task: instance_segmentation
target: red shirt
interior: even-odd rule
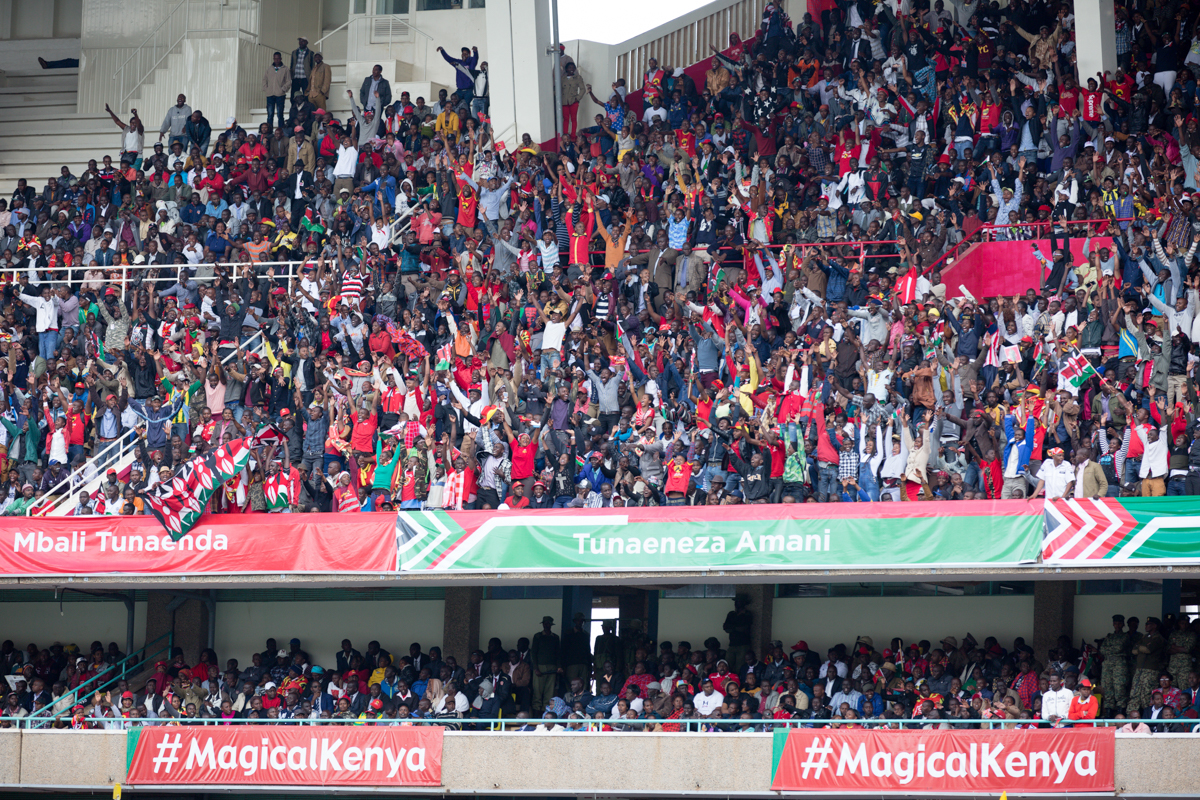
[[[778,439],[774,445],[770,445],[768,448],[771,454],[771,466],[770,477],[775,478],[782,477],[787,456],[786,445],[782,439]]]
[[[1066,113],[1062,116],[1073,114],[1078,105],[1081,90],[1077,87],[1069,89],[1060,89],[1059,94],[1059,104]]]
[[[666,479],[664,488],[667,493],[686,493],[692,472],[692,465],[686,461],[679,465],[673,459],[664,465]]]
[[[530,444],[524,447],[520,446],[516,439],[510,439],[510,445],[512,449],[512,461],[511,476],[514,481],[522,480],[533,475],[537,447],[536,442],[531,439]]]
[[[366,420],[355,419],[351,439],[352,450],[367,452],[373,451],[373,438],[378,426],[378,416],[373,412]]]
[[[1092,122],[1099,122],[1102,97],[1102,92],[1098,91],[1093,92],[1081,88],[1080,93],[1082,104],[1082,116],[1085,121]]]

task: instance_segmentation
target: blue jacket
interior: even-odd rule
[[[576,477],[575,481],[577,485],[583,480],[588,480],[593,490],[598,491],[603,484],[612,482],[610,478],[604,474],[601,468],[594,468],[589,460],[583,467]]]
[[[983,319],[982,314],[976,311],[973,317],[973,324],[971,328],[967,329],[962,325],[957,315],[952,313],[945,316],[958,335],[958,340],[956,348],[956,355],[965,356],[970,359],[976,358],[979,354],[980,341],[984,333]]]
[[[395,209],[397,186],[395,178],[391,174],[380,179],[377,179],[363,187],[363,191],[371,192],[374,202],[375,212],[378,217],[382,217],[382,211],[378,195],[381,179],[384,198],[388,205]]]
[[[456,76],[456,89],[460,90],[464,89],[473,90],[474,86],[474,80],[472,76],[463,73],[457,66],[461,65],[468,70],[475,70],[478,59],[478,55],[473,52],[469,58],[465,59],[461,59],[453,58],[443,50],[442,55],[446,62],[456,67],[455,72]]]
[[[1014,429],[1015,417],[1011,414],[1005,416],[1005,427],[1006,441],[1001,469],[1006,470],[1011,451],[1014,444],[1018,449],[1018,474],[1024,473],[1030,459],[1034,441],[1034,435],[1036,420],[1032,417],[1027,420],[1024,439],[1020,442],[1016,442]]]

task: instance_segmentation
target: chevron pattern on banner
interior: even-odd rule
[[[1200,505],[1191,499],[1145,498],[1097,498],[1093,499],[1062,499],[1044,502],[1045,532],[1042,550],[1042,563],[1053,565],[1078,566],[1101,560],[1176,563],[1200,563]]]

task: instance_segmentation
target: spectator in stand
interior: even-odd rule
[[[263,91],[266,96],[267,120],[268,130],[271,126],[273,118],[277,118],[279,128],[284,127],[284,101],[290,94],[292,86],[292,75],[293,71],[283,64],[281,52],[274,52],[272,62],[266,69],[263,79]]]
[[[849,7],[794,23],[772,2],[757,36],[717,51],[702,94],[684,73],[649,60],[640,87],[614,82],[596,120],[549,153],[532,141],[498,143],[475,96],[483,66],[474,47],[453,58],[457,92],[434,106],[393,98],[379,68],[363,81],[352,120],[334,120],[311,94],[323,66],[301,38],[287,65],[294,118],[261,141],[235,126],[218,135],[181,94],[159,128],[172,153],[118,166],[105,159],[41,197],[25,182],[6,209],[4,244],[18,279],[0,290],[1,348],[12,378],[1,386],[3,439],[19,475],[0,491],[6,511],[80,500],[69,485],[42,487],[52,452],[70,448],[58,470],[116,440],[153,441],[141,465],[147,478],[267,423],[290,427],[289,446],[276,448],[264,479],[291,486],[289,509],[402,506],[448,508],[841,502],[1200,494],[1200,442],[1195,407],[1200,267],[1193,224],[1195,121],[1160,88],[1186,88],[1196,66],[1181,59],[1095,77],[1077,75],[1070,14],[1022,6],[1013,21],[982,5],[956,17],[931,9],[942,34],[894,17],[878,29]],[[1031,239],[998,297],[975,297],[939,269],[962,242]],[[134,125],[119,121],[127,154],[139,150]],[[99,514],[113,511],[97,491],[90,505]]]

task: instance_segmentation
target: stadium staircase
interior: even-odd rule
[[[107,154],[119,157],[120,133],[106,114],[77,114],[78,69],[34,70],[25,72],[6,71],[4,84],[0,86],[0,194],[10,196],[19,178],[26,178],[30,186],[40,193],[50,176],[57,177],[63,164],[69,166],[73,174],[78,175],[86,168],[88,160]]]

